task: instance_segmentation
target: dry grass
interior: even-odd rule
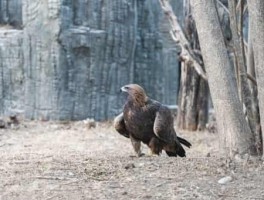
[[[151,157],[147,156],[140,158],[130,156],[134,154],[129,140],[117,134],[113,129],[110,123],[99,123],[96,128],[91,128],[82,122],[65,122],[61,123],[43,122],[23,122],[17,130],[13,129],[0,130],[0,200],[25,199],[152,199],[264,199],[264,181],[263,162],[256,159],[239,162],[233,162],[220,156],[218,152],[217,135],[203,132],[199,133],[190,133],[186,132],[179,134],[192,142],[193,147],[187,151],[187,158],[169,158],[164,154],[159,157]],[[221,185],[216,181],[225,176],[232,176],[233,180],[225,185]],[[144,150],[147,155],[149,151],[145,146]]]

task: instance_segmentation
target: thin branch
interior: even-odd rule
[[[239,11],[242,4],[242,0],[239,0],[239,1],[236,6],[236,11]]]
[[[257,86],[257,82],[255,78],[249,74],[247,72],[247,78],[256,86]]]
[[[63,177],[59,177],[47,176],[35,176],[36,179],[40,179],[51,180],[72,180],[72,178]]]
[[[202,67],[195,59],[190,51],[190,45],[181,28],[177,19],[177,18],[174,13],[171,6],[168,1],[169,0],[159,0],[161,7],[162,8],[170,23],[171,27],[172,31],[171,29],[172,38],[179,46],[180,44],[181,50],[180,59],[185,62],[190,63],[190,66],[193,66],[197,73],[205,80],[207,80],[207,76]]]
[[[53,195],[49,197],[48,197],[44,200],[50,200],[58,197],[60,195],[56,194],[54,195]]]
[[[246,66],[246,57],[245,52],[244,41],[243,26],[243,20],[244,22],[243,18],[244,2],[244,0],[240,0],[240,26],[239,24],[240,31],[239,29],[240,33],[240,42],[242,53],[243,61]]]
[[[227,7],[219,0],[215,1],[229,14],[229,11]]]

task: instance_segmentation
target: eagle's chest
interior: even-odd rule
[[[126,128],[130,133],[139,138],[144,136],[147,134],[152,134],[153,130],[153,126],[155,118],[155,112],[154,112],[151,110],[144,109],[140,108],[128,108],[124,110],[124,119],[126,127]]]

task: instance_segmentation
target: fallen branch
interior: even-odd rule
[[[17,160],[12,162],[15,164],[29,164],[31,162],[28,160]]]
[[[59,177],[47,176],[37,176],[34,178],[38,179],[53,180],[72,180],[72,178],[63,177]]]
[[[100,178],[89,176],[87,176],[85,177],[89,180],[100,181],[106,181],[109,179],[104,178]]]
[[[179,46],[180,44],[181,50],[180,59],[185,62],[188,63],[190,63],[190,66],[194,67],[194,68],[199,75],[205,80],[207,80],[207,76],[202,67],[197,61],[198,60],[192,56],[194,55],[190,52],[191,50],[190,45],[181,28],[178,22],[177,18],[174,13],[171,6],[168,1],[169,0],[159,0],[160,2],[161,8],[162,8],[170,23],[172,31],[171,32],[172,38]]]
[[[58,194],[54,194],[56,195],[53,195],[45,199],[46,200],[50,200],[58,197]]]

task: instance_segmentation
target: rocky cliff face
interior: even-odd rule
[[[166,104],[175,104],[178,86],[178,72],[177,47],[170,41],[169,26],[160,8],[158,0],[60,0],[2,0],[0,5],[0,114],[7,114],[21,112],[28,118],[37,119],[58,119],[62,120],[92,118],[99,120],[109,119],[119,112],[124,99],[119,93],[119,89],[122,85],[133,82],[144,86],[150,97],[157,99]],[[174,9],[181,11],[180,4],[176,4]]]

